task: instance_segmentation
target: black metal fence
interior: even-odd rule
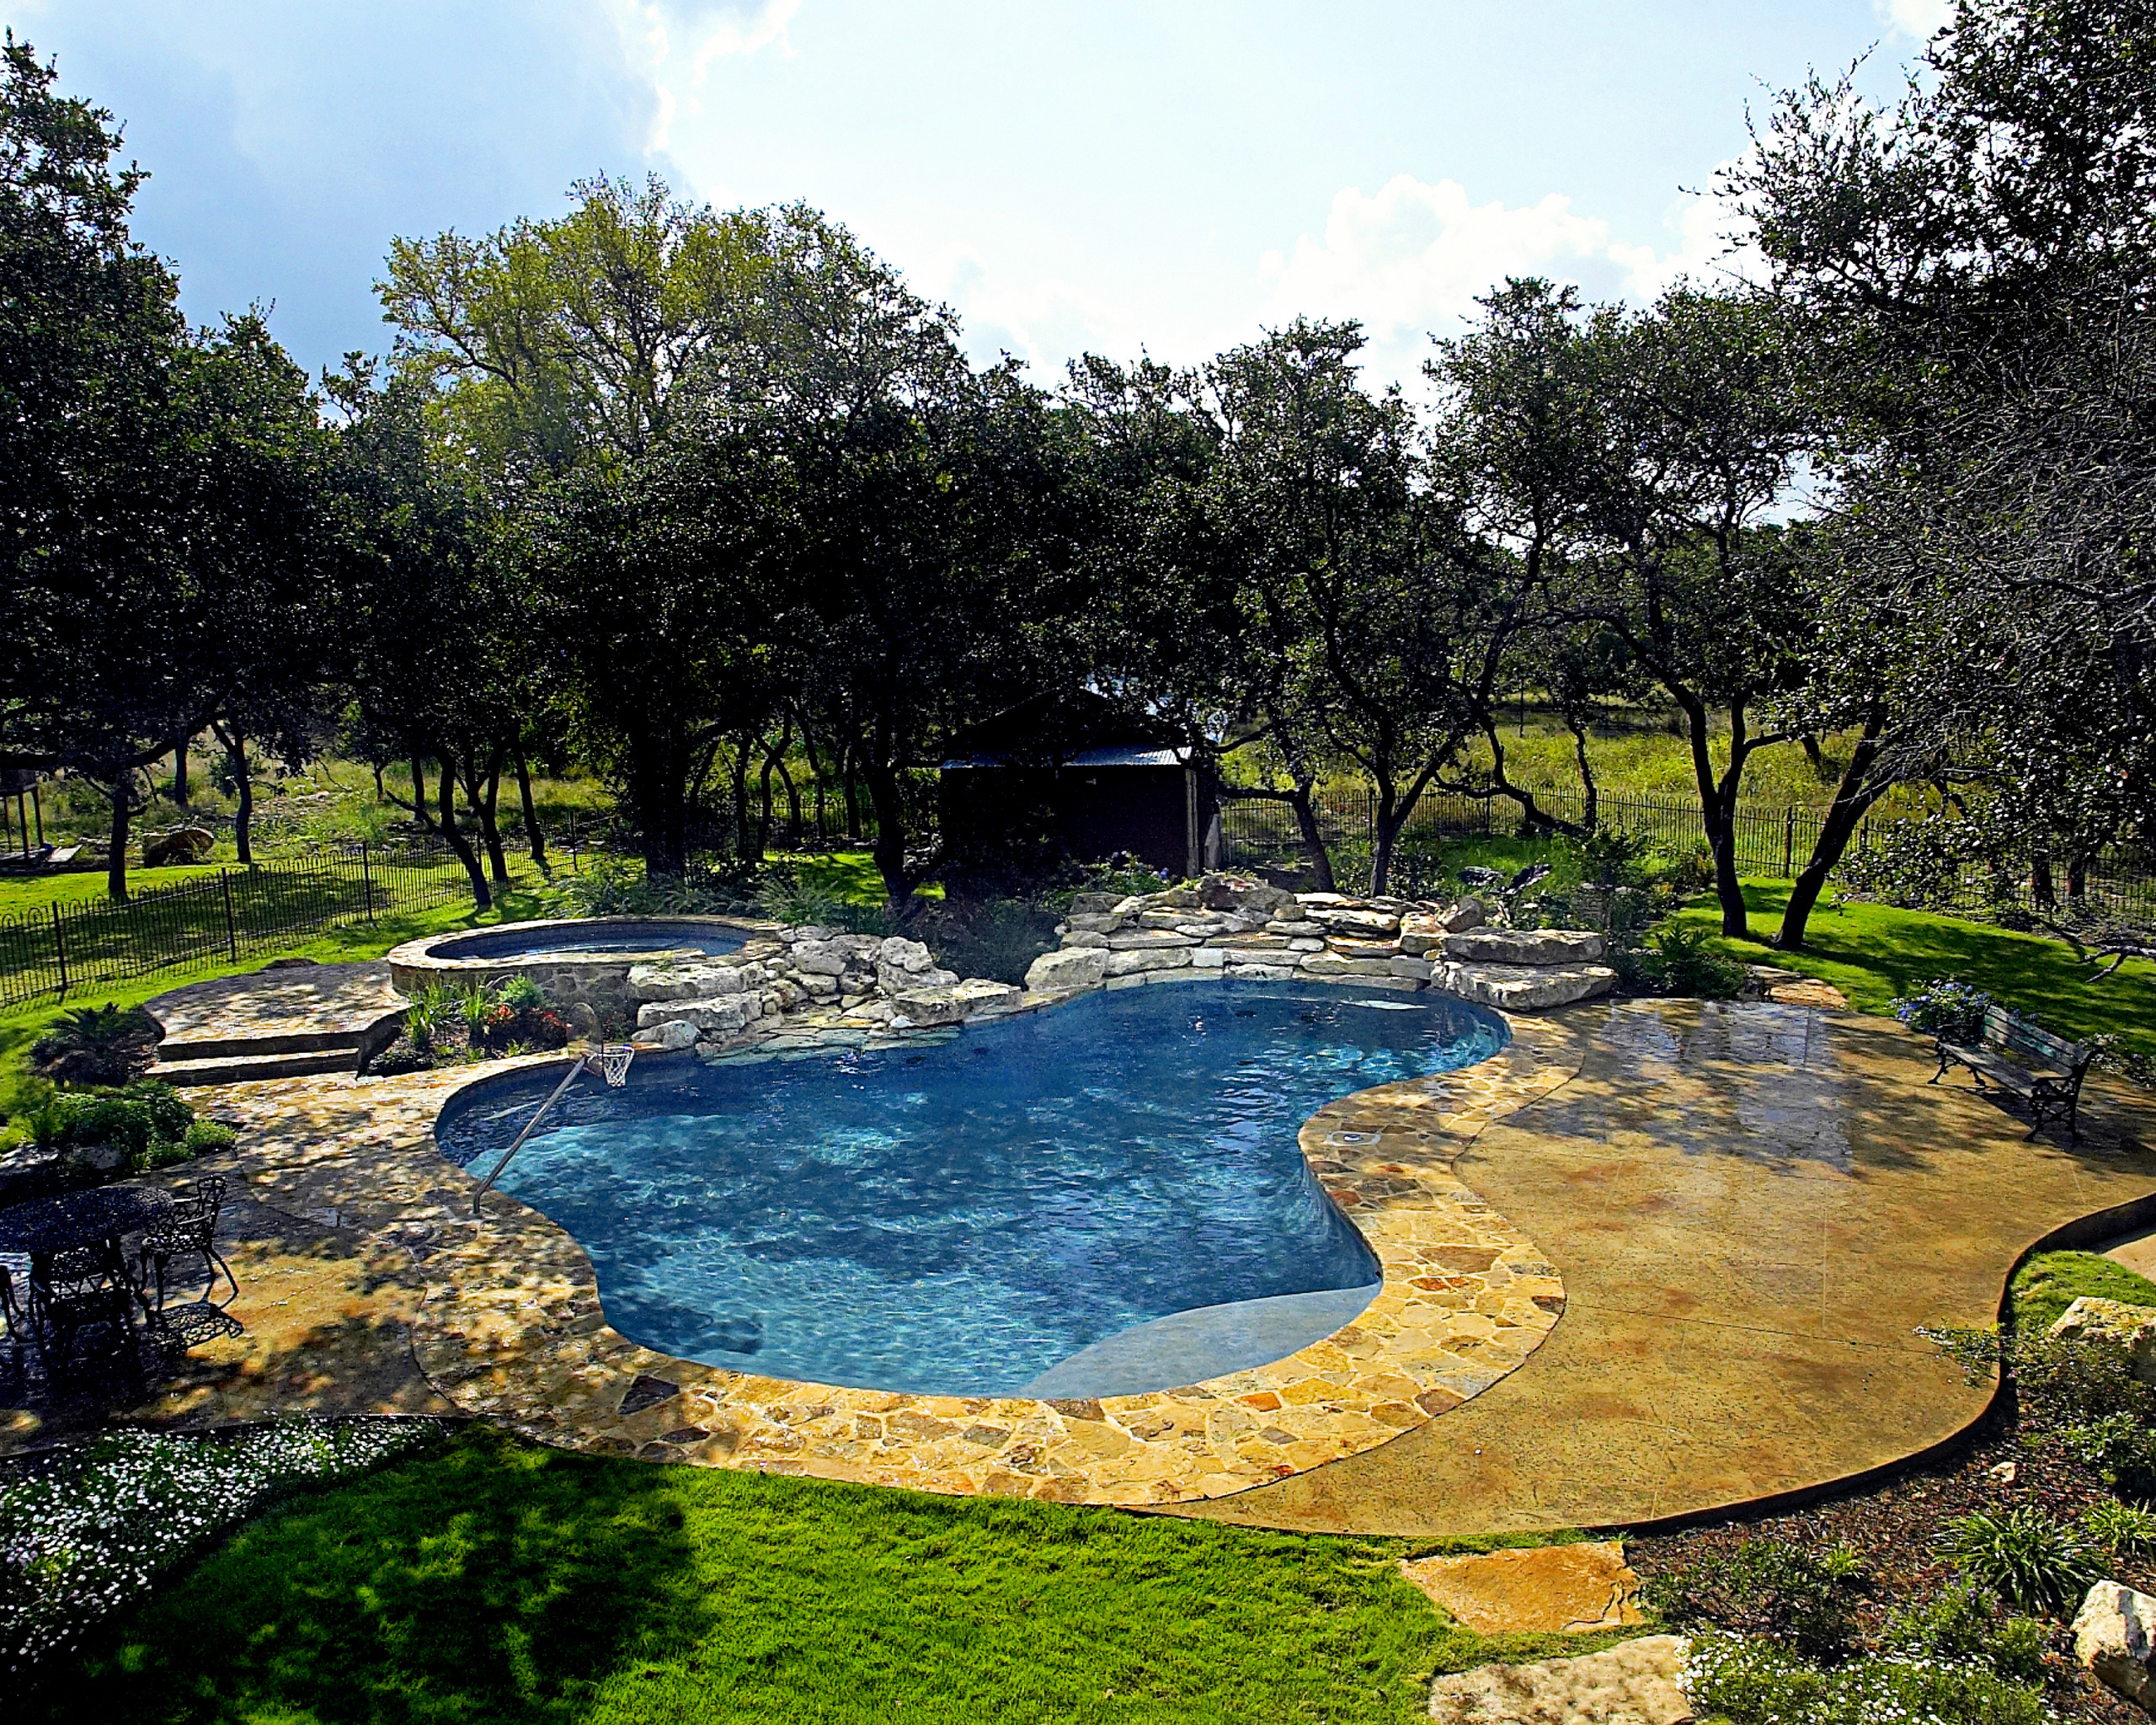
[[[2008,905],[2041,913],[2057,903],[2075,902],[2129,921],[2156,923],[2156,880],[2143,854],[2114,848],[2071,873],[2040,866],[2005,873],[1974,862],[1935,881],[1908,901],[1923,908],[1962,913],[1995,913]],[[1796,805],[1745,805],[1736,816],[1736,846],[1738,872],[1748,876],[1789,879],[1807,864],[1824,821],[1823,811]],[[1687,798],[1604,795],[1597,801],[1596,824],[1646,838],[1658,848],[1674,851],[1705,842],[1705,828],[1698,805]],[[1524,823],[1520,806],[1508,799],[1436,795],[1420,799],[1402,834],[1406,840],[1520,835]],[[1229,861],[1257,862],[1293,852],[1300,844],[1295,815],[1287,804],[1272,799],[1237,799],[1222,804],[1223,830]],[[1369,845],[1374,837],[1377,798],[1367,787],[1321,787],[1315,798],[1321,830],[1329,843]],[[1843,872],[1860,874],[1903,823],[1895,817],[1880,817],[1860,825],[1843,860]],[[1541,809],[1569,822],[1585,820],[1584,800],[1576,791],[1535,792]]]
[[[323,846],[172,885],[141,889],[125,902],[88,898],[0,917],[0,1007],[16,1005],[167,970],[233,962],[347,925],[413,912],[452,901],[469,891],[468,877],[446,846],[354,845]]]

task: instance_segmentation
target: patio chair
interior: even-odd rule
[[[29,1316],[49,1379],[70,1375],[77,1365],[125,1358],[136,1376],[141,1370],[131,1317],[137,1292],[124,1263],[111,1242],[99,1242],[54,1252],[41,1265],[33,1261]]]
[[[168,1269],[174,1258],[200,1258],[206,1280],[196,1303],[208,1301],[221,1271],[237,1297],[239,1290],[232,1271],[216,1248],[215,1236],[226,1183],[222,1177],[211,1176],[196,1180],[145,1236],[141,1252],[146,1285],[154,1278],[156,1308],[161,1311],[166,1304]]]

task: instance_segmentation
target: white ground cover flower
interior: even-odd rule
[[[445,1429],[440,1420],[296,1420],[221,1434],[119,1431],[77,1446],[25,1457],[0,1468],[0,1669],[13,1674],[75,1644],[98,1620],[144,1597],[155,1578],[257,1513],[284,1490],[355,1475],[432,1441]]]

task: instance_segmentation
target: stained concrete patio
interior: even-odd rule
[[[1497,1110],[1448,1111],[1409,1085],[1333,1103],[1304,1128],[1305,1154],[1381,1170],[1396,1151],[1444,1177],[1455,1221],[1531,1241],[1563,1282],[1564,1314],[1538,1349],[1477,1397],[1360,1453],[1180,1510],[1262,1525],[1426,1534],[1640,1522],[1817,1486],[1948,1440],[1988,1399],[1913,1332],[1918,1325],[1990,1322],[2016,1256],[2061,1225],[2156,1193],[2140,1104],[2112,1093],[2095,1097],[2080,1146],[2021,1143],[2022,1125],[1965,1090],[1929,1086],[1925,1046],[1891,1023],[1787,1003],[1640,1002],[1580,1007],[1529,1030],[1538,1078]],[[629,1343],[595,1365],[588,1348],[600,1316],[549,1290],[590,1274],[574,1242],[527,1212],[513,1230],[530,1284],[486,1325],[510,1323],[516,1345],[474,1374],[469,1336],[489,1351],[501,1338],[458,1316],[476,1236],[446,1237],[427,1219],[468,1204],[469,1183],[413,1132],[465,1073],[234,1087],[219,1097],[253,1123],[243,1162],[264,1222],[235,1252],[249,1336],[205,1347],[192,1381],[131,1418],[197,1423],[286,1409],[509,1412],[537,1405],[573,1362],[584,1386],[550,1411],[549,1442],[729,1465],[823,1471],[777,1450],[713,1443],[682,1395],[623,1414],[619,1395],[640,1371],[672,1385],[685,1376]],[[1132,1436],[1092,1407],[1070,1408],[1068,1436],[1108,1450]],[[798,1388],[766,1381],[763,1404],[783,1428],[797,1412],[831,1418],[836,1407],[791,1408]],[[0,1450],[56,1436],[25,1415],[0,1434]],[[1424,1290],[1432,1302],[1475,1296],[1436,1265]],[[1039,1482],[1006,1477],[970,1489],[1032,1491]]]

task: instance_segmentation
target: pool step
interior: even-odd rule
[[[358,1060],[357,1039],[343,1048],[227,1054],[169,1061],[161,1056],[147,1075],[177,1087],[247,1082],[330,1074],[352,1074]]]

